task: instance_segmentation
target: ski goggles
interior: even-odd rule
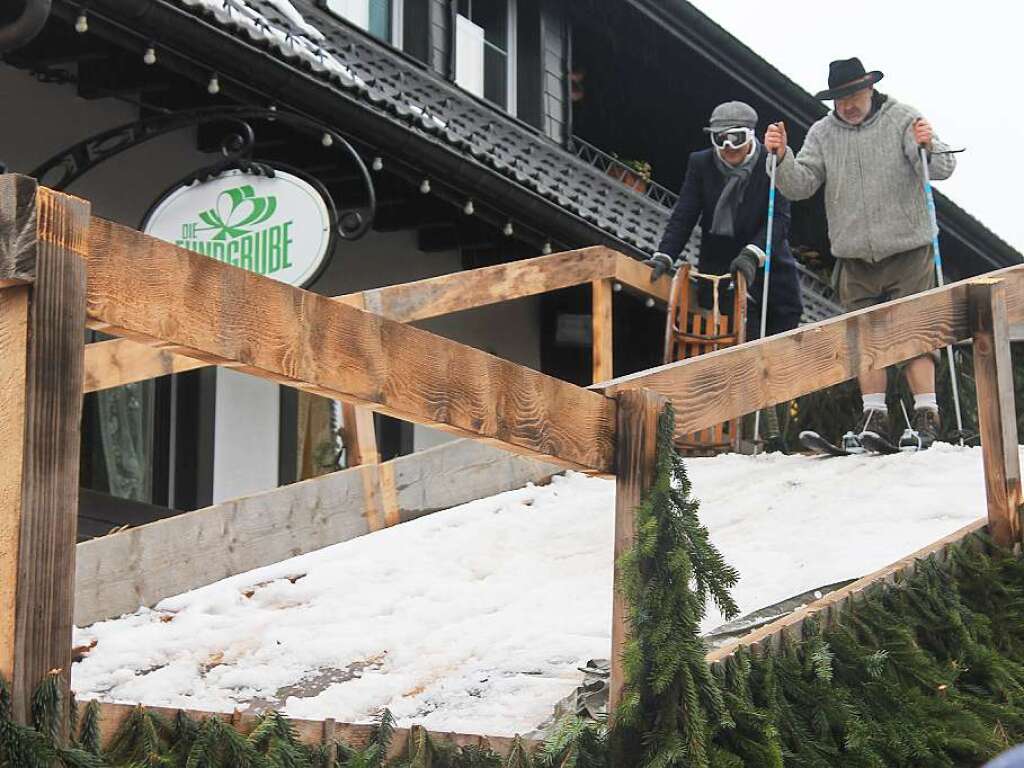
[[[753,129],[744,127],[740,127],[711,133],[711,139],[712,143],[716,148],[723,149],[738,149],[750,142],[754,135]]]

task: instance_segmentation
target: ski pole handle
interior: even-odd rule
[[[934,195],[930,179],[930,173],[928,165],[928,153],[925,145],[920,145],[919,152],[922,169],[923,186],[929,218],[932,229],[932,240],[933,260],[936,270],[938,287],[944,286],[944,280],[939,241],[939,232],[937,220],[937,213],[934,200]]]

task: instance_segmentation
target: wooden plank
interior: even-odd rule
[[[153,349],[125,339],[113,339],[85,345],[85,373],[83,391],[88,393],[145,380],[160,376],[192,370],[208,366],[205,362],[159,349]]]
[[[803,621],[812,615],[836,616],[846,602],[881,582],[893,583],[899,576],[912,572],[918,561],[933,557],[943,557],[947,548],[960,542],[971,534],[985,530],[988,519],[982,518],[933,543],[818,600],[756,630],[722,647],[708,653],[706,659],[709,664],[720,663],[744,646],[754,651],[762,647],[776,647],[783,632],[792,633],[793,637],[798,638]]]
[[[651,268],[641,262],[614,251],[610,251],[613,255],[613,276],[621,283],[644,295],[649,296],[661,303],[668,304],[672,288],[672,278],[667,275],[660,277],[658,281],[652,283],[650,279],[651,273]]]
[[[460,435],[491,441],[522,453],[575,468],[609,472],[613,462],[615,402],[603,396],[423,331],[192,253],[96,217],[91,226],[93,253],[89,260],[88,319],[92,327],[217,364],[234,364],[242,371]]]
[[[611,275],[617,258],[632,260],[605,247],[597,246],[444,275],[399,285],[389,286],[342,297],[338,300],[348,303],[362,302],[362,309],[402,322],[411,322],[584,284]]]
[[[654,283],[649,281],[650,269],[641,263],[622,254],[603,247],[593,247],[469,271],[460,272],[410,283],[339,296],[336,301],[404,322],[426,319],[454,312],[573,286],[612,276],[634,289],[663,301],[667,301],[671,284],[667,276]],[[86,350],[86,392],[97,391],[162,375],[205,367],[208,363],[181,355],[140,345],[129,339],[119,339],[88,346]]]
[[[646,387],[670,397],[677,409],[677,436],[694,432],[741,415],[846,381],[866,371],[880,369],[968,338],[967,288],[969,280],[789,331],[775,336],[637,373],[592,387],[609,395],[626,388]],[[1008,321],[1024,320],[1024,265],[991,273],[1005,281]]]
[[[616,455],[616,485],[613,598],[611,668],[610,674],[608,711],[612,716],[621,701],[624,685],[624,673],[622,656],[629,634],[628,604],[622,593],[618,564],[622,556],[632,549],[634,540],[635,510],[643,495],[655,479],[658,421],[667,401],[664,397],[648,390],[626,390],[618,393],[618,441]]]
[[[973,336],[974,375],[977,392],[977,408],[983,455],[989,526],[994,542],[1008,548],[1021,542],[1021,480],[1013,376],[1006,306],[1005,285],[1002,281],[980,281],[969,286],[968,294],[970,323]]]
[[[592,362],[593,376],[592,381],[596,383],[609,380],[614,377],[613,366],[613,324],[612,301],[612,281],[608,279],[592,281]]]
[[[80,626],[122,615],[218,580],[364,535],[372,529],[364,495],[367,476],[372,476],[380,528],[422,517],[457,505],[548,479],[560,469],[469,440],[458,440],[380,464],[352,468],[176,516],[81,543],[77,551],[75,623]],[[380,482],[387,482],[388,493],[380,492]]]
[[[22,432],[5,444],[5,464],[8,446],[19,443],[5,472],[4,508],[0,513],[5,528],[18,527],[17,548],[3,550],[0,572],[10,577],[14,557],[14,581],[5,589],[0,627],[13,627],[13,646],[9,629],[0,650],[0,657],[11,682],[13,716],[17,722],[29,723],[33,690],[50,670],[59,669],[65,693],[69,690],[71,634],[73,617],[85,307],[85,254],[88,248],[89,203],[40,188],[33,207],[26,203],[27,185],[1,178],[0,200],[6,217],[0,239],[8,256],[17,250],[16,268],[33,270],[29,303],[26,356],[21,362],[19,319],[14,318],[14,328],[6,334],[13,344],[11,361],[4,360],[5,395],[20,384],[24,388]],[[25,302],[12,298],[13,313],[24,316]],[[20,486],[15,495],[9,494],[17,482]]]
[[[288,720],[294,729],[297,737],[303,743],[313,745],[322,743],[328,733],[354,748],[362,749],[369,743],[374,726],[369,724],[353,724],[336,722],[332,719],[327,721],[295,719]],[[513,737],[430,731],[431,739],[462,747],[489,748],[505,758],[511,749],[514,741]],[[138,705],[100,702],[100,720],[101,746],[108,748],[113,736]],[[192,719],[199,720],[215,717],[223,719],[243,734],[248,735],[256,725],[258,714],[246,712],[227,713],[202,710],[180,710]],[[387,757],[393,759],[401,757],[407,747],[410,729],[396,727]],[[179,710],[174,708],[146,706],[147,711],[171,722]],[[538,740],[526,738],[522,740],[528,752],[534,750],[542,743]],[[79,702],[79,706],[84,706],[89,702]]]
[[[373,415],[372,411],[346,403],[342,405],[342,437],[346,450],[347,467],[371,463],[375,464],[380,462]]]
[[[0,444],[3,448],[3,459],[0,463],[0,676],[9,681],[13,679],[14,665],[16,592],[20,532],[22,513],[21,497],[28,348],[29,286],[0,288],[0,415]]]

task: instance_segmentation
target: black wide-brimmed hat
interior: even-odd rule
[[[829,66],[828,89],[815,94],[815,98],[821,100],[832,100],[846,96],[880,81],[884,76],[882,72],[875,70],[867,73],[859,58],[854,57],[849,59],[832,61]]]

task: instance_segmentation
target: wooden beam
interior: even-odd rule
[[[337,301],[403,322],[411,322],[578,285],[609,277],[662,301],[667,300],[671,281],[665,276],[655,283],[649,282],[650,268],[635,260],[601,246],[588,248],[474,270],[463,271],[411,283],[385,287],[336,297]],[[96,391],[152,378],[157,376],[205,367],[208,363],[166,351],[143,347],[127,338],[86,346],[86,392]]]
[[[486,440],[525,454],[580,469],[610,472],[613,461],[615,406],[611,399],[424,331],[210,259],[96,217],[92,221],[87,310],[89,326],[217,364],[231,364],[239,370],[456,434]]]
[[[411,322],[584,284],[611,274],[615,257],[628,258],[603,247],[598,246],[454,273],[408,283],[380,288],[340,297],[339,301],[357,303],[365,310],[402,322]]]
[[[375,464],[381,462],[376,437],[373,412],[367,409],[348,404],[342,404],[342,429],[343,441],[346,451],[347,466],[351,467],[366,464]]]
[[[612,716],[621,701],[624,687],[623,653],[629,634],[629,607],[622,592],[618,563],[623,555],[632,549],[634,540],[635,510],[644,494],[655,480],[658,422],[667,401],[664,397],[648,390],[626,390],[618,393],[618,440],[616,454],[616,489],[613,594],[612,641],[608,712]]]
[[[14,720],[28,724],[31,716],[31,699],[36,687],[50,670],[58,669],[65,694],[69,691],[74,593],[86,281],[84,256],[88,250],[89,203],[40,188],[31,205],[27,203],[28,184],[0,176],[0,209],[17,211],[3,220],[0,243],[17,243],[18,262],[28,273],[20,273],[33,283],[29,294],[23,289],[4,289],[3,310],[0,387],[5,407],[4,466],[0,483],[0,527],[14,542],[0,547],[0,571],[6,583],[0,591],[0,670],[11,683]]]
[[[835,619],[848,601],[881,583],[893,583],[902,576],[913,572],[918,561],[934,557],[943,558],[947,549],[974,533],[985,530],[987,523],[986,519],[982,518],[937,541],[822,598],[707,654],[706,659],[709,664],[720,663],[744,646],[754,652],[762,648],[777,648],[784,631],[799,639],[803,621],[812,616],[823,614],[827,622]]]
[[[125,339],[114,339],[87,344],[85,348],[85,374],[83,392],[88,393],[145,380],[160,376],[192,370],[208,366],[205,362],[159,349],[153,349]]]
[[[667,305],[671,293],[672,281],[670,275],[662,275],[657,282],[651,282],[651,268],[639,261],[615,251],[610,252],[614,254],[613,267],[613,276],[621,283],[642,294],[647,295],[662,303]]]
[[[592,290],[592,362],[593,376],[592,381],[596,383],[609,380],[614,377],[613,366],[613,328],[612,305],[612,280],[606,278],[591,282]]]
[[[0,463],[0,676],[10,682],[13,678],[16,622],[18,559],[22,509],[21,498],[28,349],[29,303],[30,288],[26,285],[0,289],[0,415],[0,443],[3,447],[3,459]]]
[[[834,318],[764,339],[629,375],[592,387],[607,394],[635,387],[651,388],[670,398],[677,408],[676,435],[688,434],[762,408],[846,381],[866,371],[881,369],[970,337],[967,308],[968,280]],[[991,273],[1006,282],[1007,315],[1010,322],[1024,320],[1024,265]]]
[[[970,323],[973,341],[974,376],[977,390],[977,408],[983,456],[989,527],[993,540],[1001,546],[1009,548],[1021,542],[1021,479],[1013,377],[1006,304],[1005,282],[998,280],[986,280],[970,285],[968,294]]]

